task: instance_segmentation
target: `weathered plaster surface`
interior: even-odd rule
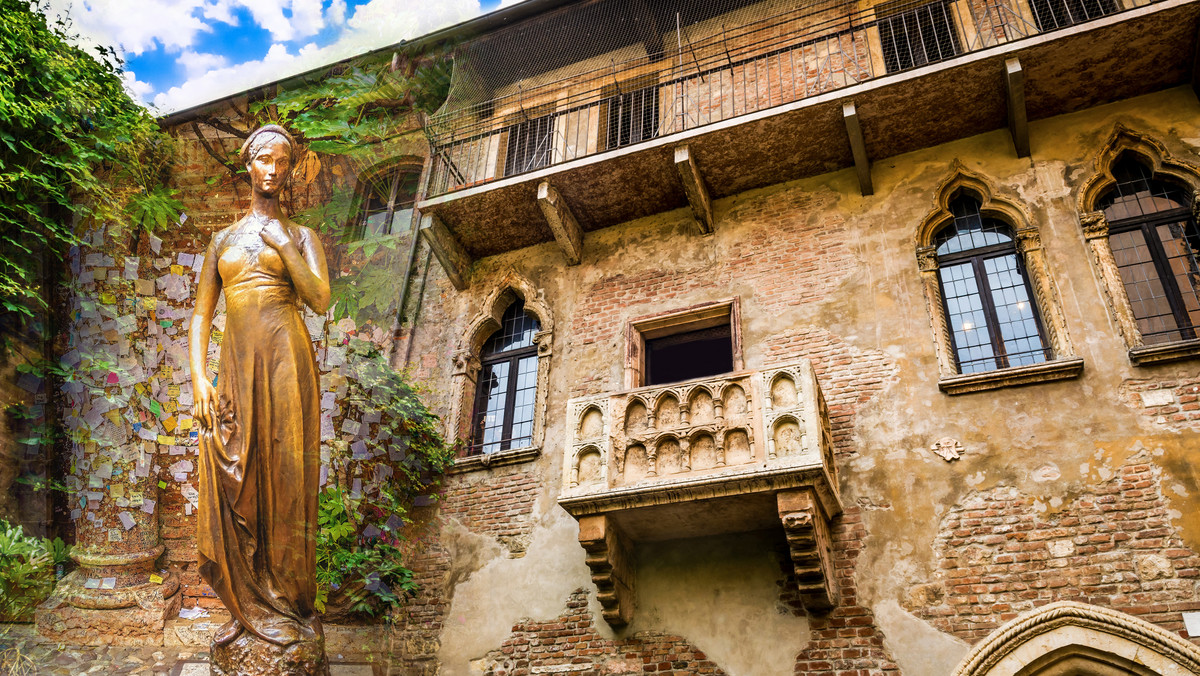
[[[970,649],[966,642],[943,633],[907,611],[891,599],[879,604],[874,608],[876,618],[887,637],[887,642],[903,673],[927,676],[938,676],[950,674]]]
[[[883,160],[873,166],[876,195],[862,198],[849,170],[751,191],[715,202],[715,235],[699,237],[685,208],[586,234],[581,265],[567,268],[554,245],[542,245],[476,262],[472,289],[458,295],[434,269],[424,315],[442,323],[418,330],[414,361],[433,385],[450,381],[443,351],[506,268],[516,270],[544,289],[557,321],[544,455],[532,465],[543,485],[530,547],[525,559],[491,559],[457,586],[442,642],[446,669],[461,669],[466,661],[500,645],[519,616],[556,617],[571,590],[588,583],[575,531],[565,516],[553,514],[567,397],[622,389],[622,329],[630,318],[736,295],[741,297],[746,366],[754,369],[802,353],[813,359],[827,397],[836,384],[820,370],[845,359],[852,375],[863,355],[879,356],[878,373],[862,372],[847,401],[854,414],[838,446],[844,502],[860,506],[866,533],[854,572],[860,604],[873,610],[895,660],[907,674],[947,674],[963,644],[902,610],[936,573],[935,545],[943,518],[971,495],[1006,486],[1052,516],[1115,475],[1139,452],[1146,452],[1160,473],[1168,516],[1184,548],[1200,550],[1200,483],[1193,457],[1200,440],[1193,424],[1177,422],[1139,398],[1142,390],[1166,391],[1176,400],[1188,394],[1179,383],[1200,373],[1194,362],[1136,367],[1130,363],[1083,240],[1075,205],[1080,185],[1095,172],[1094,159],[1117,123],[1154,135],[1181,159],[1200,160],[1200,106],[1190,88],[1179,88],[1030,124],[1033,159],[1015,157],[1007,131],[998,131]],[[935,189],[957,159],[1025,209],[1041,234],[1049,270],[1075,351],[1086,362],[1081,378],[951,397],[938,391],[938,365],[914,249],[917,226],[933,205]],[[765,568],[770,552],[731,554],[694,568],[680,550],[658,544],[653,561],[640,554],[636,628],[678,632],[732,673],[744,673],[746,649],[711,640],[702,609],[720,607],[724,617],[751,607],[766,608],[766,577],[744,573]],[[784,651],[762,650],[770,642],[802,646],[794,619],[780,617],[753,650],[779,661]],[[810,351],[788,338],[809,327],[829,336],[842,353]],[[719,571],[755,579],[723,580],[711,598],[679,580],[714,580]],[[962,444],[962,458],[946,462],[929,447],[947,436]],[[596,295],[619,290],[604,303]]]
[[[777,536],[759,533],[719,538],[705,538],[644,544],[637,551],[638,611],[626,632],[657,631],[685,636],[731,676],[749,676],[790,673],[797,654],[809,641],[808,621],[780,604],[781,571]]]
[[[590,574],[584,562],[583,550],[577,545],[577,527],[575,521],[561,509],[553,509],[535,526],[527,554],[520,558],[497,557],[492,559],[455,587],[454,594],[446,619],[438,656],[444,676],[464,676],[470,673],[470,661],[483,656],[507,637],[514,623],[523,618],[552,619],[561,612],[564,601],[576,587],[590,585]]]

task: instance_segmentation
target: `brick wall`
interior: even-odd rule
[[[853,452],[852,442],[856,412],[866,403],[879,394],[887,383],[897,378],[898,370],[894,362],[880,351],[860,349],[849,345],[826,330],[815,327],[801,327],[786,332],[765,341],[765,362],[774,363],[803,357],[810,360],[827,404],[836,452],[840,454]]]
[[[1164,377],[1125,380],[1120,389],[1121,399],[1132,409],[1155,424],[1173,431],[1200,431],[1200,372],[1181,370],[1175,374]]]
[[[829,193],[816,194],[796,189],[772,194],[753,196],[734,206],[724,219],[739,222],[738,241],[718,243],[715,263],[674,270],[654,269],[606,275],[585,290],[569,328],[569,339],[573,348],[600,342],[620,358],[623,348],[615,344],[629,318],[693,305],[688,297],[701,290],[723,289],[722,295],[740,294],[745,314],[771,314],[825,300],[854,270],[858,262],[846,239],[845,219],[828,209],[836,197]],[[606,372],[587,373],[577,368],[569,397],[583,396],[620,388],[620,383],[607,382]]]
[[[1160,482],[1161,471],[1142,453],[1120,468],[1114,478],[1091,488],[1060,509],[1046,514],[1035,507],[1035,498],[1006,485],[970,495],[946,515],[934,543],[939,581],[917,587],[908,595],[912,611],[939,629],[974,643],[1017,614],[1055,601],[1068,600],[1111,607],[1177,632],[1183,629],[1180,612],[1199,610],[1200,555],[1185,546],[1172,524]]]

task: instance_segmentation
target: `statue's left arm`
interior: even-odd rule
[[[263,230],[262,237],[266,243],[276,249],[287,267],[290,276],[300,298],[314,311],[320,314],[328,309],[331,298],[330,286],[326,260],[322,245],[315,233],[306,228],[298,228],[294,237],[278,221],[274,221]]]

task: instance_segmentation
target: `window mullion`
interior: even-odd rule
[[[1173,274],[1164,248],[1158,233],[1158,228],[1167,223],[1145,223],[1142,228],[1143,235],[1146,240],[1151,259],[1158,273],[1181,339],[1190,339],[1196,336],[1183,305],[1182,293]]]
[[[999,327],[999,324],[991,288],[987,278],[982,256],[975,256],[971,261],[979,289],[990,340],[994,351],[997,368],[1008,368],[1008,361]]]
[[[511,447],[511,440],[513,421],[515,414],[515,399],[517,388],[519,363],[523,355],[518,354],[508,358],[509,370],[509,378],[503,414],[504,418],[501,433],[501,443],[500,450],[505,450]]]

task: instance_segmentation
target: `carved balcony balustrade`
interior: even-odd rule
[[[570,400],[568,404],[570,427],[559,503],[580,522],[580,540],[598,586],[606,620],[613,625],[625,624],[632,615],[633,580],[629,562],[636,543],[777,528],[782,523],[796,570],[801,597],[809,610],[824,611],[836,604],[829,540],[829,520],[841,512],[828,411],[810,364],[805,360],[767,368]]]

